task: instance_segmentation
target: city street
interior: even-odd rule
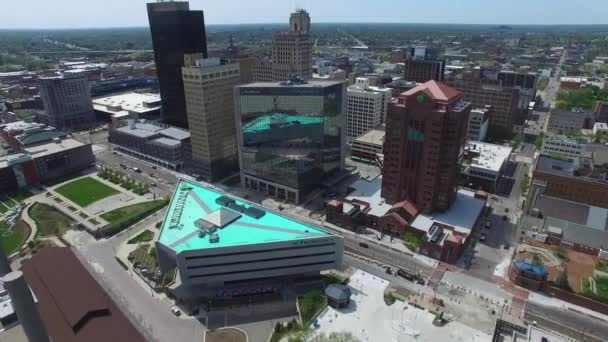
[[[126,315],[138,326],[146,331],[146,338],[155,341],[201,341],[205,328],[202,323],[194,319],[184,319],[178,318],[169,311],[174,302],[165,298],[161,300],[154,297],[151,289],[147,288],[133,277],[138,277],[125,271],[118,263],[115,258],[115,250],[121,243],[162,219],[163,214],[159,213],[148,218],[126,231],[112,238],[96,241],[85,232],[73,232],[71,239],[79,257],[113,298]]]
[[[174,172],[127,155],[117,152],[101,151],[96,154],[97,164],[119,170],[127,174],[138,181],[151,185],[151,190],[157,195],[166,196],[173,193],[177,180],[177,176]],[[139,168],[141,173],[134,172],[132,168]],[[126,168],[121,167],[122,163]]]
[[[593,342],[605,342],[608,335],[608,323],[603,321],[572,310],[564,309],[549,305],[541,305],[528,301],[525,319],[528,323],[536,322],[540,325],[568,335],[576,338],[580,341]]]
[[[540,93],[544,101],[545,107],[553,108],[554,103],[557,98],[558,93],[560,84],[560,79],[562,75],[562,69],[566,59],[567,53],[565,49],[561,57],[559,62],[556,66],[554,75],[550,78],[545,90]]]

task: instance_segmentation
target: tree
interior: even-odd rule
[[[542,132],[536,137],[535,142],[535,146],[537,150],[541,150],[542,148],[544,136],[544,133]]]
[[[521,144],[521,137],[518,135],[516,135],[511,142],[512,148],[515,150],[517,150]]]
[[[520,184],[520,189],[522,193],[526,193],[528,191],[530,183],[530,178],[526,175],[522,180]]]

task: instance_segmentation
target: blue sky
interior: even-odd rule
[[[204,10],[207,24],[268,23],[285,22],[291,10],[297,6],[309,9],[313,22],[391,22],[414,23],[459,23],[482,24],[608,24],[608,0],[190,0],[190,8]],[[147,26],[145,0],[0,0],[3,14],[0,28],[47,28]]]

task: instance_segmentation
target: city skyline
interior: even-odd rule
[[[191,9],[204,11],[207,25],[237,24],[284,23],[286,15],[299,7],[307,9],[311,14],[314,23],[414,23],[447,24],[572,25],[605,24],[604,13],[608,12],[608,1],[592,0],[583,3],[561,0],[541,0],[533,2],[518,0],[507,2],[498,2],[489,7],[487,1],[479,0],[455,1],[443,0],[408,3],[396,0],[387,0],[380,3],[373,3],[361,0],[350,1],[339,0],[329,3],[318,0],[292,1],[284,1],[260,0],[254,3],[241,0],[234,0],[232,6],[225,6],[225,2],[194,0],[189,2]],[[36,0],[19,1],[2,4],[7,13],[20,13],[20,15],[7,17],[0,27],[5,29],[103,28],[108,27],[138,27],[147,26],[146,0],[140,0],[126,3],[118,0],[88,3],[86,7],[80,6],[73,0],[58,0],[51,3],[40,3]],[[233,11],[240,7],[243,11]],[[59,15],[48,15],[53,12]],[[34,7],[39,10],[31,11]]]

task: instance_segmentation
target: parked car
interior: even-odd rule
[[[174,315],[179,317],[179,315],[180,317],[182,313],[181,311],[177,306],[173,306],[171,309],[171,311]]]
[[[490,229],[492,227],[492,223],[491,221],[487,221],[485,225],[486,230],[487,229]]]
[[[480,237],[479,241],[483,242],[487,240],[487,235],[484,233],[482,233]]]

